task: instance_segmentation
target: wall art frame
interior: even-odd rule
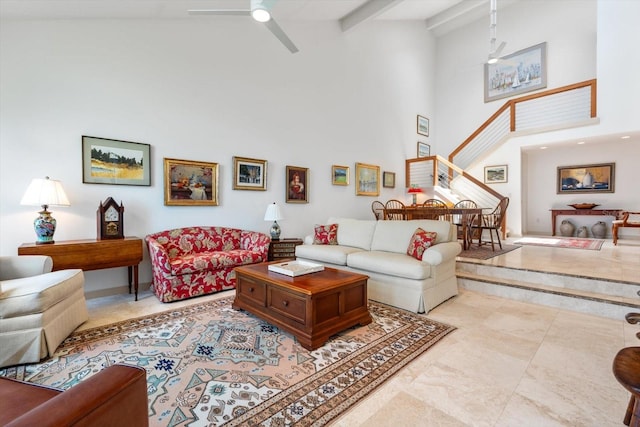
[[[484,184],[507,183],[508,181],[508,165],[497,165],[493,166],[484,166]]]
[[[611,163],[590,164],[582,165],[557,167],[557,194],[594,193],[615,193],[615,163]]]
[[[428,137],[429,135],[429,119],[426,117],[419,115],[417,115],[417,133],[424,136]]]
[[[243,190],[266,191],[267,187],[267,161],[265,160],[234,156],[233,159],[233,190]]]
[[[420,158],[425,157],[429,157],[431,154],[430,149],[430,145],[426,143],[418,141],[417,144],[417,157]]]
[[[380,167],[375,165],[360,163],[356,163],[356,195],[361,196],[379,196],[380,190]]]
[[[383,187],[386,188],[395,188],[395,181],[396,175],[394,172],[384,171],[383,174]]]
[[[547,43],[543,42],[502,57],[494,64],[484,63],[484,103],[490,102],[495,100],[533,91],[547,87],[547,72],[546,55]]]
[[[218,199],[218,163],[184,160],[168,158],[164,158],[164,204],[167,206],[217,206],[219,202]]]
[[[309,181],[309,172],[307,168],[286,165],[286,186],[285,190],[286,198],[286,203],[308,203]]]
[[[349,167],[347,166],[336,165],[332,165],[332,184],[334,185],[349,186]]]
[[[151,186],[151,170],[150,145],[148,144],[88,136],[82,136],[82,159],[83,183],[94,184],[101,184],[147,186]]]

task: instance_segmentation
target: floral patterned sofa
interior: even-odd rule
[[[145,237],[148,246],[152,268],[152,290],[162,302],[170,302],[236,288],[234,267],[267,261],[270,237],[263,233],[223,227],[209,227],[201,226],[180,228],[158,232]]]

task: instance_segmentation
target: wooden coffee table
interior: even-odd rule
[[[325,267],[324,271],[293,277],[269,271],[267,263],[259,263],[236,268],[236,296],[232,306],[236,310],[245,310],[294,335],[303,347],[309,350],[316,349],[326,342],[330,336],[357,324],[364,325],[371,323],[372,319],[368,311],[367,282],[368,276]]]

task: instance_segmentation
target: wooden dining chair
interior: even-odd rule
[[[384,213],[385,205],[381,202],[377,200],[372,202],[371,208],[373,213],[376,220],[380,220],[384,219]]]
[[[499,248],[502,249],[502,246],[500,238],[500,231],[506,212],[509,202],[509,197],[504,197],[498,204],[492,213],[480,215],[472,227],[472,231],[478,239],[478,246],[491,243],[492,251],[495,251],[493,233],[495,232]],[[482,242],[483,230],[489,230],[490,242]]]
[[[452,214],[452,223],[457,226],[457,230],[458,238],[464,240],[467,245],[471,243],[470,241],[472,234],[470,231],[470,227],[474,222],[476,215],[474,214]],[[466,200],[461,200],[454,205],[454,209],[457,208],[462,208],[466,209],[477,208],[477,204],[473,200],[465,199]],[[466,236],[463,232],[463,218],[468,227],[466,234]]]
[[[423,208],[429,208],[446,209],[447,207],[446,203],[438,199],[432,199],[427,199],[422,205]],[[441,220],[446,221],[452,221],[451,215],[447,213],[435,215],[428,215],[427,219]]]
[[[391,213],[387,212],[390,208],[395,210],[400,209],[404,211],[405,207],[404,203],[395,199],[391,199],[386,202],[385,207],[385,215],[387,220],[402,220],[406,219],[406,215],[403,211],[402,213],[397,212]]]

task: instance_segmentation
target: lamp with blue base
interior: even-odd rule
[[[34,221],[34,227],[37,237],[36,244],[50,244],[54,243],[53,237],[56,229],[57,221],[53,218],[48,210],[48,206],[70,206],[69,201],[60,182],[56,180],[51,180],[48,176],[43,179],[33,179],[20,202],[21,205],[37,206],[41,206],[42,210]]]

